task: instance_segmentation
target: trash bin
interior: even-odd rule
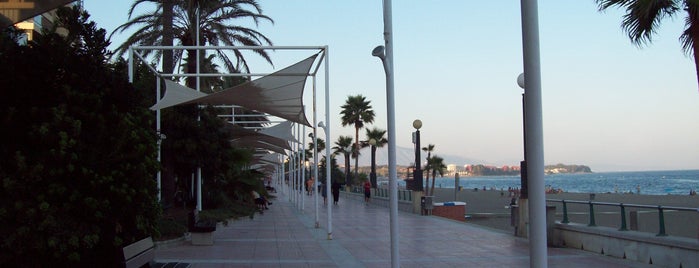
[[[433,201],[433,196],[422,196],[421,199],[421,208],[423,212],[423,215],[430,215],[432,210],[434,206]]]

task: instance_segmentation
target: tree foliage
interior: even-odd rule
[[[106,32],[87,20],[90,15],[77,9],[59,9],[59,20],[56,25],[68,30],[67,37],[55,34],[55,28],[47,31],[25,46],[8,41],[4,34],[0,54],[0,80],[3,96],[0,100],[0,138],[3,142],[0,151],[0,234],[3,238],[0,247],[0,263],[32,267],[110,266],[119,263],[120,247],[156,232],[154,225],[160,210],[156,198],[155,173],[158,167],[156,156],[156,136],[151,126],[153,118],[144,101],[145,97],[128,83],[125,65],[121,63],[108,64]]]
[[[354,146],[352,152],[352,157],[355,158],[355,171],[354,169],[355,176],[357,176],[358,160],[360,152],[359,130],[364,127],[365,123],[374,123],[375,112],[372,109],[371,102],[361,95],[356,95],[354,96],[349,96],[345,102],[341,107],[342,108],[341,115],[341,122],[342,126],[352,125],[355,129],[355,137]]]
[[[352,184],[350,169],[350,157],[352,150],[352,137],[348,136],[339,136],[337,142],[336,140],[335,145],[336,146],[332,147],[334,155],[341,154],[344,156],[345,162],[345,179],[344,183],[348,185]]]
[[[694,57],[696,75],[699,80],[699,36],[699,1],[693,0],[595,0],[600,11],[606,10],[612,7],[616,7],[625,9],[621,26],[633,43],[640,46],[651,43],[653,36],[658,30],[663,19],[672,17],[680,13],[685,13],[685,28],[679,38],[685,53]]]

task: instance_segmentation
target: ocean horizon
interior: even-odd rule
[[[690,191],[699,189],[699,170],[667,170],[665,171],[634,171],[556,174],[545,175],[545,185],[551,189],[574,193],[624,193],[654,195],[688,195]],[[459,186],[464,190],[483,189],[484,187],[489,190],[506,190],[510,188],[520,188],[520,175],[514,176],[461,176],[457,183],[454,177],[438,177],[435,183],[435,188],[454,188]],[[398,182],[399,186],[405,186],[405,181],[399,178]],[[430,187],[433,180],[430,179]]]

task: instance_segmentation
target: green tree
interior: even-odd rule
[[[334,182],[338,182],[341,183],[340,179],[338,179],[343,177],[343,173],[339,168],[339,164],[338,166],[337,161],[334,155],[330,155],[331,163],[331,177],[333,178],[330,183]],[[327,162],[326,164],[327,157],[323,156],[319,163],[319,182],[322,183],[326,183],[326,174]],[[325,191],[325,189],[322,190]]]
[[[189,0],[171,0],[173,6],[172,17],[173,15],[172,30],[174,45],[191,46],[196,45],[196,27],[199,26],[200,34],[200,45],[255,46],[272,45],[271,40],[261,33],[253,29],[241,26],[237,22],[244,20],[251,20],[257,25],[264,21],[274,23],[271,18],[263,14],[260,6],[256,0],[193,1]],[[132,45],[163,45],[164,41],[163,28],[163,22],[169,14],[163,6],[163,0],[136,0],[129,11],[129,21],[118,27],[115,32],[123,32],[132,28],[137,28],[134,34],[118,47],[116,56],[121,57]],[[232,72],[249,72],[250,69],[243,53],[237,49],[233,51],[235,62],[224,51],[218,50],[214,53],[224,64],[227,71]],[[140,5],[149,3],[157,6],[155,12],[145,13],[134,17],[133,12]],[[187,50],[187,55],[191,58],[189,62],[189,70],[195,70],[197,54],[195,50]],[[252,50],[271,64],[271,59],[265,50]],[[174,59],[182,59],[182,51],[175,51]],[[160,58],[162,52],[155,50],[154,55],[156,59]],[[197,8],[199,12],[199,22],[196,18]],[[143,52],[147,55],[151,52]]]
[[[160,211],[156,198],[155,174],[157,170],[156,135],[152,127],[152,116],[142,92],[134,89],[128,82],[125,62],[108,63],[106,32],[87,20],[90,15],[78,9],[61,8],[54,28],[45,30],[26,46],[20,46],[2,37],[0,56],[0,82],[3,86],[3,96],[0,101],[0,139],[7,141],[0,148],[0,220],[0,264],[20,264],[27,267],[81,267],[116,266],[120,261],[121,247],[143,237],[157,234],[155,223]],[[70,30],[66,36],[55,34],[56,26]]]
[[[355,166],[354,175],[357,176],[358,162],[358,158],[360,149],[359,136],[359,130],[364,127],[364,123],[373,123],[375,115],[374,111],[372,109],[371,102],[361,95],[354,96],[348,96],[347,101],[340,107],[342,108],[341,115],[342,115],[341,120],[342,126],[352,125],[355,129],[355,143],[352,152],[355,159]]]
[[[671,17],[681,12],[685,12],[685,29],[679,38],[685,53],[693,55],[697,77],[699,81],[699,39],[699,2],[694,0],[595,0],[598,5],[600,12],[612,7],[626,8],[626,13],[623,17],[621,25],[624,30],[633,43],[639,46],[652,42],[653,34],[657,31],[662,20],[667,17]]]
[[[386,134],[386,130],[383,130],[375,127],[372,129],[366,129],[366,137],[367,141],[371,146],[371,173],[369,173],[374,175],[370,176],[371,184],[373,188],[377,188],[376,173],[376,149],[384,146],[389,141],[383,136]],[[375,142],[372,146],[371,144],[373,139],[374,143]]]
[[[133,45],[173,45],[190,46],[195,45],[197,26],[200,31],[199,40],[200,45],[257,46],[272,44],[270,40],[261,33],[253,29],[236,25],[239,20],[250,20],[256,24],[266,21],[273,23],[272,19],[263,14],[259,4],[254,0],[202,1],[185,0],[135,0],[129,11],[130,20],[117,28],[112,34],[135,28],[136,32],[117,48],[115,56],[119,58]],[[164,200],[168,203],[177,191],[193,187],[186,178],[190,177],[196,167],[201,165],[202,159],[207,153],[197,136],[207,136],[200,131],[221,131],[216,129],[201,130],[199,122],[195,120],[200,112],[194,104],[164,110],[162,115],[163,121],[162,132],[168,137],[163,142],[163,164],[162,189]],[[227,72],[249,72],[249,68],[244,54],[237,50],[233,50],[233,58],[220,49],[209,55],[203,51],[188,49],[186,59],[182,50],[174,51],[174,55],[169,55],[170,51],[161,50],[144,51],[145,56],[153,56],[154,62],[159,62],[162,55],[163,70],[167,72],[175,67],[177,62],[183,62],[182,72],[195,72],[197,59],[202,57],[201,66],[202,72],[218,73],[217,62],[221,63]],[[205,78],[201,90],[212,91],[244,82],[248,78]],[[133,16],[137,7],[149,4],[156,6],[156,11]],[[252,50],[258,55],[262,57],[271,64],[271,60],[265,50]],[[191,77],[186,80],[189,87],[196,88],[195,78]],[[236,107],[236,114],[248,114],[252,113]],[[247,120],[255,120],[259,117],[246,117]],[[238,123],[243,126],[247,126],[251,123]],[[197,10],[200,14],[197,22]]]
[[[314,150],[315,144],[313,140],[313,133],[309,133],[307,137],[311,138],[311,142],[308,143],[307,155],[309,158],[313,157],[313,153],[312,153]],[[325,149],[325,142],[324,140],[320,138],[316,138],[315,141],[317,144],[318,155],[320,155]]]
[[[444,163],[444,159],[436,155],[429,158],[427,165],[432,172],[432,178],[433,176],[431,187],[430,195],[434,197],[434,190],[435,186],[436,176],[438,173],[441,177],[443,175],[446,168],[446,166]]]
[[[336,142],[334,147],[332,147],[334,154],[342,154],[345,159],[345,185],[351,185],[350,166],[350,158],[352,150],[352,137],[348,136],[340,136]]]

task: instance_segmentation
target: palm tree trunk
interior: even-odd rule
[[[424,191],[425,189],[425,195],[429,195],[429,187],[428,189],[429,183],[429,178],[430,172],[429,174],[429,169],[425,170],[422,170],[422,172],[426,173],[425,184]],[[419,166],[419,163],[418,164]]]
[[[349,186],[350,182],[351,171],[350,166],[350,155],[349,153],[345,153],[345,161],[346,169],[345,167],[346,174],[345,185],[346,187]]]
[[[375,158],[376,154],[376,146],[371,145],[371,167],[370,180],[372,187],[373,188],[377,188],[376,168],[376,162]]]
[[[174,7],[173,0],[162,0],[163,10],[163,15],[162,19],[163,31],[162,46],[172,46],[174,37],[173,28],[173,9]],[[172,73],[174,68],[173,59],[173,51],[168,49],[163,51],[162,69],[164,73]]]
[[[356,153],[355,158],[354,177],[357,178],[358,178],[358,165],[359,149],[359,143],[358,136],[359,128],[355,127],[355,147]]]
[[[435,183],[436,179],[436,171],[437,170],[433,169],[432,176],[431,194],[431,196],[434,196]]]

